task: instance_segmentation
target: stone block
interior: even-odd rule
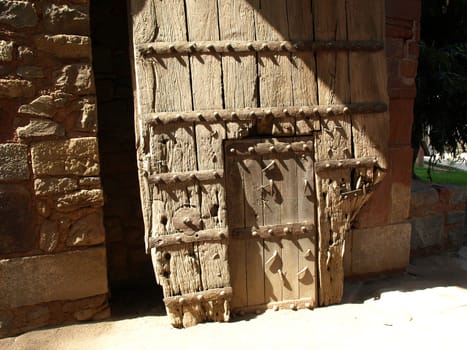
[[[13,59],[13,54],[14,42],[10,41],[0,40],[0,61],[3,62],[11,62]]]
[[[99,247],[88,249],[68,252],[52,255],[44,255],[0,260],[0,277],[2,281],[0,285],[0,309],[8,309],[23,306],[61,300],[73,300],[108,293],[107,280],[105,248]]]
[[[443,236],[445,220],[444,215],[440,214],[435,214],[435,215],[420,217],[411,218],[412,230],[411,249],[415,250],[418,249],[422,249],[430,247],[441,246],[443,243]]]
[[[356,230],[352,230],[352,275],[365,275],[405,269],[409,262],[411,226],[409,223],[396,224]]]
[[[385,48],[387,57],[396,58],[402,58],[404,54],[404,42],[402,39],[396,38],[388,38],[386,41],[386,46]]]
[[[462,225],[458,225],[454,227],[451,227],[448,231],[448,235],[449,247],[459,249],[463,245],[465,233],[465,229]]]
[[[391,188],[391,205],[390,222],[394,223],[403,222],[409,217],[411,198],[412,163],[412,148],[409,146],[403,146],[401,147],[391,147],[389,151],[390,167],[392,185]]]
[[[47,196],[51,195],[62,194],[74,191],[78,189],[78,184],[76,179],[70,178],[57,178],[49,177],[47,178],[39,178],[34,180],[34,186],[35,194],[39,196]]]
[[[5,144],[0,144],[0,181],[17,181],[28,180],[30,175],[29,173],[28,160],[28,148],[26,145],[11,143],[7,143]]]
[[[45,137],[56,136],[65,136],[65,131],[63,127],[57,123],[51,120],[46,120],[42,119],[32,118],[27,125],[20,127],[16,129],[17,136],[21,139],[29,139]]]
[[[43,20],[44,26],[49,33],[83,35],[89,35],[89,19],[88,8],[84,6],[61,4],[46,3],[43,7],[43,13],[44,15]]]
[[[421,11],[421,0],[394,0],[385,2],[386,6],[386,16],[398,18],[410,19],[411,20],[416,20],[416,21],[420,19]]]
[[[58,222],[50,220],[45,220],[42,224],[40,230],[40,249],[47,252],[53,252],[56,248],[58,244],[60,235],[59,231]]]
[[[31,2],[2,0],[0,3],[0,24],[5,24],[14,28],[21,28],[34,27],[38,23],[38,19],[35,8],[35,4]]]
[[[25,46],[19,46],[18,49],[18,57],[23,63],[28,64],[32,64],[34,60],[34,53],[32,49],[32,48]]]
[[[467,206],[467,186],[450,186],[451,194],[451,196],[449,200],[449,204],[452,205],[459,205],[466,204]]]
[[[79,187],[83,189],[89,189],[94,188],[92,189],[97,189],[101,187],[101,182],[100,177],[84,177],[79,179]]]
[[[68,238],[66,242],[67,246],[90,246],[99,244],[104,243],[105,239],[105,234],[102,216],[101,213],[93,213],[80,219],[71,226]]]
[[[400,63],[400,72],[401,76],[409,78],[414,78],[417,74],[418,61],[414,59],[402,59]]]
[[[392,223],[396,223],[406,221],[410,214],[411,192],[411,186],[405,184],[394,182],[391,189],[391,211],[390,220]]]
[[[439,202],[439,195],[437,190],[430,186],[425,186],[421,187],[419,186],[413,190],[411,197],[411,209],[417,209],[431,206]]]
[[[24,187],[16,185],[5,185],[0,185],[0,253],[11,253],[31,250],[34,246],[35,238],[32,232],[33,216],[31,212],[31,197],[29,193]],[[3,282],[0,275],[0,286]]]
[[[45,175],[54,176],[65,176],[69,175],[88,176],[99,176],[99,160],[97,140],[93,137],[75,138],[67,140],[53,141],[46,141],[33,144],[32,149],[32,163],[33,173],[37,176]]]
[[[82,190],[68,194],[63,195],[57,198],[56,204],[56,208],[58,211],[67,212],[76,210],[81,208],[88,207],[101,207],[104,203],[103,194],[102,190],[95,189],[93,190]]]
[[[61,34],[59,35],[45,35],[36,37],[35,40],[36,47],[41,50],[60,58],[89,58],[91,54],[90,38],[88,36],[74,35],[67,35]]]
[[[28,104],[19,106],[18,113],[23,114],[41,117],[52,118],[56,111],[56,105],[53,97],[49,95],[44,95],[37,98]]]
[[[391,99],[389,107],[390,117],[390,131],[389,142],[391,146],[404,145],[411,146],[411,132],[413,120],[413,110],[414,106],[413,99]]]
[[[56,87],[68,93],[80,95],[84,95],[93,94],[95,91],[91,65],[85,64],[74,64],[65,66],[60,70],[53,73],[54,78]]]
[[[17,79],[0,79],[0,98],[7,98],[30,97],[34,97],[35,89],[33,85],[30,81]]]
[[[465,221],[465,212],[463,211],[456,211],[454,212],[449,212],[447,215],[447,223],[448,225],[455,224],[459,224],[463,225]]]
[[[18,67],[16,72],[18,76],[19,76],[25,79],[37,79],[44,78],[44,72],[42,68],[41,67],[33,66],[20,66],[22,67]]]

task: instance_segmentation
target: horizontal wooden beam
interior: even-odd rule
[[[232,142],[228,144],[228,148],[226,151],[226,156],[230,157],[251,158],[256,156],[260,156],[276,154],[301,153],[312,153],[314,148],[313,139],[308,141],[286,142],[279,142],[271,143],[267,142],[259,143]]]
[[[178,112],[161,112],[145,114],[141,117],[147,124],[160,125],[164,125],[176,123],[215,123],[224,122],[247,121],[264,118],[279,119],[284,119],[292,117],[311,120],[309,121],[317,120],[322,116],[330,117],[347,114],[362,114],[383,113],[388,110],[387,104],[382,102],[370,102],[366,103],[360,103],[332,105],[298,106],[283,107],[253,108],[210,110],[205,110]]]
[[[384,41],[253,41],[249,42],[245,41],[199,41],[155,42],[138,45],[138,50],[141,57],[162,56],[212,54],[235,55],[262,53],[270,53],[281,54],[322,51],[379,51],[384,49]]]
[[[163,299],[167,307],[173,307],[187,305],[194,305],[199,304],[205,302],[221,300],[230,300],[232,297],[232,289],[233,288],[229,287],[222,288],[212,289],[195,293],[186,294],[178,296],[168,297]]]
[[[315,169],[316,173],[319,173],[331,170],[353,168],[367,168],[377,166],[378,162],[377,158],[370,157],[365,158],[355,158],[349,159],[331,160],[319,161],[315,163]]]
[[[275,311],[282,310],[291,310],[308,309],[312,309],[316,307],[316,301],[311,298],[304,298],[302,299],[294,299],[283,301],[271,302],[264,304],[247,306],[235,307],[232,308],[232,312],[240,316],[253,313],[259,314],[271,309]]]
[[[285,224],[277,225],[273,225],[257,227],[245,228],[237,228],[232,230],[230,238],[243,239],[254,238],[258,239],[285,238],[287,237],[309,235],[313,238],[314,237],[313,233],[315,232],[315,225],[311,223],[306,222],[302,223]]]
[[[179,233],[175,234],[163,235],[158,235],[149,238],[149,244],[150,248],[158,248],[170,246],[173,246],[190,243],[199,242],[218,241],[226,239],[228,235],[227,229],[210,229],[208,230],[203,230],[194,232],[190,232],[190,234]]]
[[[172,184],[183,185],[190,184],[198,182],[209,182],[218,181],[223,178],[224,172],[221,168],[216,170],[192,171],[193,172],[176,172],[148,175],[148,182],[159,186],[166,185],[174,185]]]

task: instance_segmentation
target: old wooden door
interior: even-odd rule
[[[135,114],[139,173],[148,252],[152,254],[157,282],[163,286],[167,310],[175,327],[188,326],[206,320],[228,321],[232,302],[235,310],[260,310],[267,307],[311,307],[340,302],[343,288],[343,254],[352,221],[384,174],[387,163],[385,153],[388,126],[384,45],[384,0],[130,0],[134,60]]]
[[[234,294],[232,304],[234,311],[260,311],[266,308],[313,308],[316,304],[316,249],[315,202],[313,158],[314,139],[310,137],[290,138],[281,138],[252,139],[226,142],[226,178],[228,213],[228,225],[230,234],[229,259]]]

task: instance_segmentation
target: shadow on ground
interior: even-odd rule
[[[346,282],[343,303],[362,303],[370,299],[379,299],[383,293],[394,291],[407,292],[439,287],[459,287],[467,290],[467,259],[462,259],[455,253],[446,253],[441,255],[436,255],[425,257],[413,258],[405,273],[358,281],[352,281]]]

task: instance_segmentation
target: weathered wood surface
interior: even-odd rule
[[[342,40],[342,41],[331,40],[325,41],[314,41],[305,39],[313,36],[308,34],[307,29],[312,27],[312,22],[307,22],[311,17],[311,4],[303,1],[294,1],[287,4],[289,16],[295,20],[288,22],[290,27],[295,26],[297,35],[291,33],[291,37],[295,40],[254,40],[254,38],[240,40],[225,40],[228,36],[223,36],[224,40],[188,41],[166,42],[157,42],[138,45],[139,54],[146,57],[153,55],[185,55],[208,54],[213,55],[218,54],[231,55],[261,52],[286,53],[296,53],[305,52],[312,53],[316,51],[378,51],[384,49],[384,42],[367,40],[353,41]],[[242,13],[242,11],[252,13],[250,9],[246,10],[247,5],[242,8],[236,3],[230,4],[220,4],[224,10],[230,9],[230,19],[235,19],[235,14]],[[233,29],[238,28],[237,22],[234,23],[226,17],[226,12],[220,12],[221,16],[220,18],[231,23]],[[300,30],[298,23],[304,26],[303,30]],[[304,37],[304,40],[296,40],[299,36]],[[238,34],[230,37],[239,38]]]
[[[368,53],[364,54],[352,52],[349,55],[350,77],[351,84],[350,88],[351,102],[374,100],[388,103],[387,86],[387,78],[385,66],[386,58],[384,52]],[[376,119],[370,120],[363,115],[357,114],[352,117],[352,131],[354,140],[355,157],[376,157],[379,161],[379,168],[375,181],[380,182],[384,175],[384,170],[388,168],[387,159],[389,113],[381,113]],[[383,0],[372,1],[358,0],[352,0],[348,2],[347,19],[349,32],[348,36],[350,40],[371,39],[384,40],[384,34],[385,18],[384,14],[385,4]],[[371,70],[371,79],[368,79],[368,74]],[[373,14],[368,17],[368,13]]]
[[[385,173],[388,123],[383,27],[384,1],[342,0],[293,1],[283,0],[130,0],[133,33],[135,102],[138,163],[147,248],[151,248],[158,283],[163,286],[168,312],[175,327],[189,326],[205,320],[228,320],[230,301],[235,310],[261,310],[265,308],[308,308],[340,302],[343,290],[343,255],[351,223]],[[233,292],[221,299],[201,300],[194,295],[229,289],[231,284]]]
[[[345,243],[345,232],[342,231],[345,220],[337,193],[341,186],[350,186],[350,169],[336,169],[329,178],[319,171],[319,162],[316,166],[316,178],[318,198],[318,222],[320,235],[318,260],[320,281],[319,300],[320,305],[326,305],[340,302],[343,294],[343,258]],[[334,52],[317,52],[318,96],[320,104],[344,104],[350,102],[348,60],[348,53]],[[329,164],[328,159],[343,159],[352,157],[351,120],[349,114],[343,114],[335,118],[323,117],[322,122],[322,131],[316,138],[316,151],[315,156],[317,161],[325,161]],[[315,34],[317,40],[347,40],[346,11],[345,0],[314,1],[315,23]]]
[[[226,182],[242,180],[228,192],[228,202],[241,203],[243,217],[236,212],[236,219],[229,228],[231,244],[240,242],[246,245],[246,266],[238,264],[237,260],[231,261],[231,267],[240,266],[234,270],[246,272],[246,283],[240,277],[238,283],[246,293],[247,310],[274,302],[279,302],[290,299],[308,298],[316,302],[316,267],[313,260],[316,254],[314,247],[316,231],[314,217],[314,183],[312,159],[313,141],[308,138],[292,138],[290,139],[269,139],[230,141],[226,143],[227,175]],[[282,144],[302,145],[283,153],[270,152],[271,145],[277,147]],[[241,153],[250,149],[259,150],[264,148],[265,152],[257,152]],[[234,309],[239,310],[246,305],[234,303]],[[229,152],[234,146],[240,153]],[[303,144],[308,146],[307,153],[303,152]],[[233,282],[234,292],[237,286]]]
[[[298,135],[305,134],[320,130],[320,117],[326,117],[330,118],[346,114],[379,114],[388,111],[387,104],[375,102],[367,103],[320,105],[313,105],[314,101],[313,93],[306,93],[311,88],[303,87],[305,93],[299,91],[294,91],[294,99],[298,101],[311,101],[309,105],[305,105],[298,103],[294,106],[282,107],[256,108],[249,107],[245,108],[204,110],[192,111],[156,113],[152,113],[141,116],[146,124],[163,125],[175,123],[179,125],[185,123],[202,123],[239,122],[255,122],[257,118],[272,118],[277,119],[294,117],[298,123],[307,123],[301,127],[305,128],[296,131]],[[300,85],[306,83],[306,78],[302,82],[298,79],[296,89],[298,90]],[[292,73],[301,76],[306,73],[302,71],[295,71]]]

